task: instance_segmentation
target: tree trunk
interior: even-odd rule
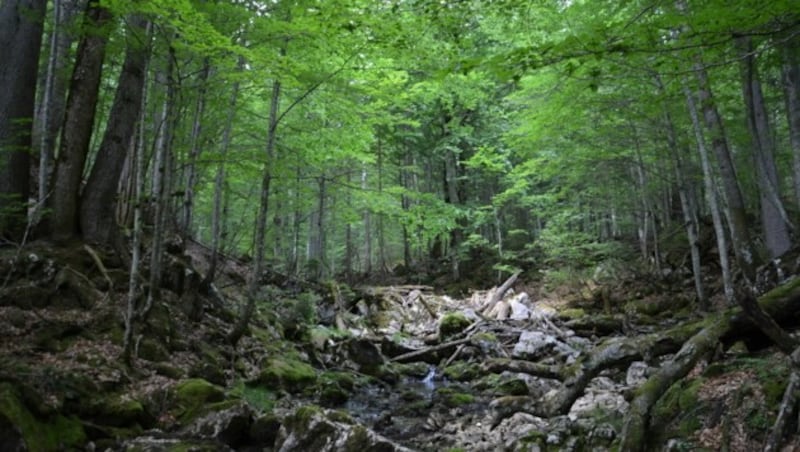
[[[80,4],[84,1],[66,0],[54,0],[53,5],[53,29],[49,38],[49,55],[44,87],[36,121],[38,125],[39,165],[38,183],[39,187],[38,201],[40,206],[44,205],[50,192],[50,185],[55,153],[56,142],[64,114],[67,89],[67,80],[64,74],[70,60],[68,56],[73,39],[67,28],[75,16],[77,11],[84,8]]]
[[[698,308],[703,311],[709,311],[710,305],[704,289],[699,238],[699,229],[697,211],[692,190],[689,185],[689,180],[693,180],[693,172],[689,172],[684,163],[678,144],[676,130],[669,109],[664,107],[664,116],[668,147],[672,155],[675,176],[677,180],[682,213],[689,244],[695,290],[698,302]],[[661,93],[665,95],[666,91],[660,77],[656,76],[656,82]]]
[[[692,123],[698,150],[700,156],[706,200],[712,217],[723,281],[723,288],[727,302],[731,304],[735,303],[733,280],[729,260],[727,240],[719,203],[714,176],[704,138],[694,97],[684,83],[684,91]]]
[[[727,209],[730,230],[737,262],[743,274],[751,285],[755,280],[756,269],[761,263],[749,232],[744,201],[739,185],[721,117],[714,101],[705,69],[699,62],[695,67],[695,73],[699,86],[698,96],[708,131],[711,136],[712,147],[715,153],[727,201]]]
[[[134,202],[132,248],[132,252],[128,284],[127,303],[124,319],[123,349],[121,359],[126,365],[130,365],[132,360],[134,321],[138,313],[137,307],[140,293],[139,287],[141,260],[142,222],[142,211],[144,203],[144,165],[145,155],[144,151],[145,121],[141,114],[138,123],[138,139],[135,145],[133,156],[129,155],[128,162],[132,168],[134,192]],[[144,111],[146,104],[146,92],[140,99],[140,111]],[[145,80],[148,75],[145,70]]]
[[[174,49],[170,46],[165,68],[160,74],[160,82],[166,86],[166,96],[162,105],[161,118],[161,128],[156,141],[156,154],[153,169],[153,178],[151,198],[155,203],[154,208],[155,212],[151,245],[149,284],[149,290],[144,312],[148,312],[153,303],[159,301],[162,278],[163,245],[169,214],[170,193],[172,172],[171,161],[171,148],[176,92],[173,74],[174,68]]]
[[[791,149],[792,149],[792,173],[795,199],[795,203],[800,207],[800,38],[795,36],[788,39],[781,49],[782,65],[782,78]]]
[[[225,161],[231,142],[232,129],[236,111],[236,107],[238,100],[239,88],[240,84],[236,81],[233,85],[226,122],[224,127],[219,159],[215,179],[213,209],[211,229],[211,255],[209,259],[209,269],[204,279],[201,283],[201,287],[207,290],[213,282],[215,276],[221,238],[222,240],[222,207],[224,200],[223,196],[226,174],[225,165]]]
[[[68,240],[78,234],[79,216],[79,198],[82,176],[92,134],[107,39],[106,33],[93,32],[82,38],[77,51],[76,62],[70,85],[59,151],[56,162],[53,196],[51,198],[51,232],[54,239],[60,241]],[[111,12],[95,3],[90,3],[86,13],[87,20],[93,30],[102,29],[111,21]]]
[[[259,210],[255,227],[254,242],[254,250],[255,258],[251,277],[248,286],[247,300],[237,321],[227,338],[229,342],[235,346],[247,329],[251,318],[254,312],[260,286],[260,280],[264,264],[264,254],[266,226],[268,211],[271,180],[271,168],[274,158],[277,127],[279,118],[278,113],[281,91],[281,84],[280,80],[274,80],[272,89],[266,145],[266,161],[264,165],[263,172]]]
[[[308,249],[307,257],[308,259],[309,272],[308,277],[312,280],[319,280],[325,276],[325,244],[324,227],[326,188],[326,181],[324,173],[318,180],[318,192],[317,207],[312,216],[309,226]]]
[[[202,151],[201,141],[202,123],[205,110],[206,98],[206,86],[211,70],[208,58],[203,61],[203,68],[199,82],[200,86],[193,116],[192,127],[190,139],[190,150],[189,161],[187,170],[188,174],[184,191],[184,198],[181,222],[181,232],[184,238],[191,237],[191,231],[194,197],[194,190],[196,183],[197,161]],[[235,90],[238,90],[238,83],[235,83]],[[226,123],[226,131],[228,126]]]
[[[746,108],[745,114],[754,152],[753,156],[758,175],[757,179],[760,193],[761,219],[765,242],[771,258],[777,257],[788,251],[791,245],[789,234],[789,219],[780,196],[777,169],[775,162],[775,149],[758,73],[753,53],[752,40],[748,37],[739,37],[737,42],[740,52],[742,87]]]
[[[116,92],[105,133],[81,199],[80,214],[81,231],[85,239],[109,245],[119,233],[116,222],[115,207],[121,173],[135,134],[145,86],[145,74],[149,50],[147,43],[148,25],[143,17],[133,16],[128,19],[129,29],[126,56],[119,78]]]
[[[372,272],[372,236],[371,213],[369,206],[365,206],[363,214],[364,233],[365,241],[364,255],[363,262],[364,262],[363,271],[366,275],[370,275]],[[362,191],[366,191],[368,189],[367,176],[368,174],[366,168],[363,168],[361,174],[361,187]]]
[[[742,309],[761,330],[767,336],[774,341],[781,350],[788,354],[796,348],[796,341],[776,323],[774,319],[759,306],[756,300],[756,270],[759,260],[748,230],[745,207],[736,176],[721,118],[714,103],[705,70],[700,64],[695,64],[695,72],[700,86],[699,95],[708,128],[712,137],[712,144],[716,154],[728,201],[727,209],[733,245],[737,261],[747,284],[747,290],[736,299]]]
[[[0,237],[7,236],[16,239],[21,239],[26,219],[26,208],[30,187],[29,177],[30,151],[32,147],[31,124],[34,112],[35,93],[46,0],[5,0],[0,5],[0,56],[0,131]]]

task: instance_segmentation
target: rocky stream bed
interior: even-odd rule
[[[584,451],[619,450],[631,427],[631,406],[675,364],[688,365],[688,376],[670,383],[643,420],[647,433],[642,447],[648,450],[761,450],[775,420],[790,375],[788,358],[767,346],[768,342],[738,320],[733,309],[720,317],[694,315],[682,288],[644,291],[648,285],[617,286],[615,295],[594,287],[565,296],[522,284],[515,275],[497,287],[452,298],[425,286],[362,286],[351,289],[332,282],[311,287],[265,276],[263,298],[249,332],[234,348],[224,338],[234,321],[247,271],[234,261],[228,261],[212,295],[199,293],[194,285],[203,265],[201,248],[171,256],[159,301],[139,324],[136,335],[136,357],[130,368],[120,362],[127,274],[113,254],[79,247],[63,251],[37,244],[2,254],[0,297],[0,451],[101,450],[152,451],[274,450],[279,451]],[[726,325],[696,357],[686,345],[706,331],[714,331],[722,317]],[[777,297],[787,322],[800,310],[793,295]],[[794,283],[783,291],[798,291]]]

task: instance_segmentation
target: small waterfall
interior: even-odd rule
[[[435,384],[434,379],[436,375],[436,369],[434,366],[430,366],[428,374],[422,379],[422,383],[424,384],[427,389],[432,390],[435,388]]]

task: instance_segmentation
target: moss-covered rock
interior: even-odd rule
[[[260,373],[257,379],[257,382],[270,388],[281,388],[293,393],[300,392],[314,385],[317,380],[317,375],[315,369],[306,363],[289,357],[276,357],[269,360],[266,366]]]
[[[153,421],[152,417],[148,414],[142,403],[125,395],[112,395],[100,397],[93,402],[93,418],[96,419],[96,423],[104,426],[121,427],[128,427],[138,425],[144,427],[148,427]]]
[[[480,364],[458,361],[445,368],[443,371],[443,375],[450,380],[459,381],[470,381],[478,378],[481,374]]]
[[[435,400],[440,402],[447,406],[452,408],[464,405],[469,404],[475,401],[475,397],[473,395],[463,391],[456,387],[444,387],[437,390],[435,396]]]
[[[0,383],[0,450],[27,450],[32,452],[58,450],[65,450],[82,446],[86,441],[86,436],[82,424],[77,419],[55,414],[45,419],[37,419],[22,401],[16,389],[8,383]]]
[[[460,333],[466,329],[472,322],[461,312],[446,313],[440,320],[438,329],[440,338],[445,339]]]
[[[202,413],[205,406],[221,402],[226,398],[222,388],[202,379],[189,379],[180,383],[175,386],[173,395],[175,416],[183,422],[189,421]]]
[[[524,396],[529,395],[529,389],[525,381],[521,379],[517,378],[513,378],[501,382],[497,387],[499,394],[503,395],[520,396]]]

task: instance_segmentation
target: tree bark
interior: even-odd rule
[[[126,54],[105,133],[81,199],[80,214],[80,224],[83,237],[87,240],[109,245],[119,233],[116,221],[115,208],[121,174],[127,154],[131,148],[142,106],[142,100],[145,87],[145,74],[149,52],[147,22],[143,17],[133,16],[128,19],[129,29]]]
[[[186,182],[184,193],[184,199],[181,222],[181,231],[184,238],[191,237],[191,230],[194,202],[194,191],[196,183],[197,165],[197,161],[202,151],[201,141],[202,121],[205,112],[206,96],[206,86],[211,70],[208,58],[203,61],[203,67],[199,82],[200,86],[193,116],[190,140],[190,151]],[[238,81],[235,85],[238,91]]]
[[[49,38],[49,55],[44,87],[36,121],[38,125],[39,164],[38,181],[39,188],[38,201],[40,206],[44,206],[50,191],[50,185],[54,160],[56,142],[64,114],[67,89],[67,79],[63,74],[69,63],[68,54],[74,38],[66,29],[76,15],[77,10],[86,8],[80,5],[84,1],[66,0],[54,0],[53,5],[53,29]]]
[[[219,160],[215,177],[213,209],[211,231],[211,255],[209,259],[209,269],[200,286],[206,291],[214,281],[222,235],[222,225],[223,221],[222,210],[224,199],[223,195],[226,175],[225,160],[231,143],[232,129],[236,111],[236,106],[238,101],[239,87],[239,83],[235,82],[232,89],[228,112],[222,138]]]
[[[34,112],[34,102],[46,0],[6,0],[0,4],[0,84],[0,167],[0,237],[7,236],[13,239],[21,239],[26,219],[26,208],[30,187],[29,177],[30,151],[32,147],[31,124]]]
[[[740,53],[741,85],[746,108],[745,114],[754,152],[753,157],[757,172],[757,179],[760,193],[761,221],[766,246],[771,258],[775,258],[788,251],[791,245],[789,234],[789,219],[780,196],[777,169],[774,156],[775,149],[756,64],[753,52],[752,39],[748,37],[740,37],[736,39]]]
[[[761,309],[756,300],[756,270],[759,260],[748,230],[745,207],[736,176],[721,118],[714,103],[705,70],[700,64],[695,64],[695,71],[700,87],[699,94],[707,125],[712,137],[712,145],[716,153],[728,203],[727,210],[732,240],[737,261],[747,285],[746,289],[737,299],[738,303],[756,325],[784,352],[791,353],[796,347],[796,341],[776,323],[772,317]]]
[[[723,282],[723,290],[728,304],[735,304],[735,299],[733,281],[728,252],[727,240],[720,207],[713,171],[711,166],[703,132],[694,98],[684,82],[684,91],[695,137],[697,147],[700,157],[706,201],[710,211],[716,239],[719,260]]]
[[[782,65],[782,78],[790,143],[792,151],[792,178],[796,205],[800,207],[800,38],[796,36],[788,39],[781,49]]]
[[[274,159],[277,128],[279,119],[278,114],[281,92],[281,84],[280,80],[274,80],[272,90],[266,144],[266,161],[264,165],[263,172],[259,210],[255,227],[254,242],[254,250],[255,258],[251,277],[248,286],[247,300],[237,321],[227,338],[231,344],[236,345],[247,329],[251,318],[254,313],[260,287],[260,280],[264,264],[264,253],[266,228],[271,180],[271,165]]]
[[[154,202],[155,211],[151,244],[149,283],[149,290],[144,310],[145,314],[149,311],[153,303],[160,301],[160,292],[162,277],[163,245],[168,221],[171,183],[172,176],[171,151],[176,91],[173,74],[174,68],[174,49],[170,46],[164,70],[157,76],[166,88],[166,93],[161,110],[161,128],[156,140],[155,161],[153,165],[152,189],[151,198]]]
[[[110,12],[96,3],[90,3],[86,12],[86,18],[93,32],[82,38],[78,47],[75,66],[71,80],[59,151],[56,162],[53,197],[51,197],[51,234],[56,241],[63,241],[73,238],[78,234],[79,218],[79,199],[82,176],[92,134],[107,39],[107,34],[95,31],[102,30],[110,21],[112,16]]]

